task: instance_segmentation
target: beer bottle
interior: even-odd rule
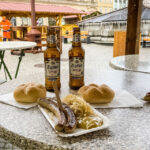
[[[48,27],[47,36],[47,48],[45,52],[44,53],[45,72],[45,86],[48,92],[49,91],[54,91],[53,87],[52,82],[55,81],[57,82],[57,86],[59,90],[61,86],[60,81],[60,53],[56,46],[56,38],[55,40],[56,36],[55,29],[51,27]]]
[[[82,86],[84,85],[84,57],[85,53],[83,48],[81,47],[80,34],[80,28],[78,27],[73,29],[73,38],[72,47],[69,51],[69,85],[71,89],[78,89]]]

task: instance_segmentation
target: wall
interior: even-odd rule
[[[122,8],[127,7],[128,3],[128,0],[114,0],[113,7],[114,10],[117,10]]]
[[[98,0],[98,11],[99,11],[104,14],[109,12],[113,11],[113,0]]]
[[[143,3],[144,5],[150,7],[150,0],[144,0]]]

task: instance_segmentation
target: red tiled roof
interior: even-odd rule
[[[45,4],[36,4],[35,7],[36,12],[51,13],[59,13],[68,14],[68,13],[73,15],[74,14],[83,14],[85,13],[81,11],[70,7],[64,6],[60,6]],[[15,11],[30,12],[31,10],[31,4],[29,3],[25,3],[9,2],[0,2],[0,11],[13,11],[17,12]]]

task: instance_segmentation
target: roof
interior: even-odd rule
[[[73,19],[78,17],[75,15],[71,15],[69,16],[65,16],[62,18],[67,19]],[[93,12],[83,12],[86,14],[82,15],[82,17],[88,15],[92,13]]]
[[[64,15],[70,15],[85,14],[84,12],[70,7],[64,6],[60,6],[45,4],[35,4],[35,9],[37,14],[42,15],[48,14],[51,15],[61,14]],[[30,13],[31,11],[31,4],[29,3],[10,2],[0,2],[0,10],[2,13],[2,15],[6,13],[7,13],[17,14],[19,16],[23,14],[24,13]]]
[[[121,21],[125,21],[127,20],[128,8],[126,7],[127,8],[120,9],[116,11],[115,11],[105,14],[98,16],[88,19],[84,20],[80,22],[79,23],[79,24],[94,23],[106,22]],[[141,19],[144,20],[150,20],[150,8],[148,7],[143,6],[142,11]]]

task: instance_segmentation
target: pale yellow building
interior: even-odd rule
[[[104,14],[105,13],[107,13],[113,11],[113,0],[98,0],[98,11],[99,11]]]
[[[150,0],[144,0],[143,2],[144,6],[150,7]]]

